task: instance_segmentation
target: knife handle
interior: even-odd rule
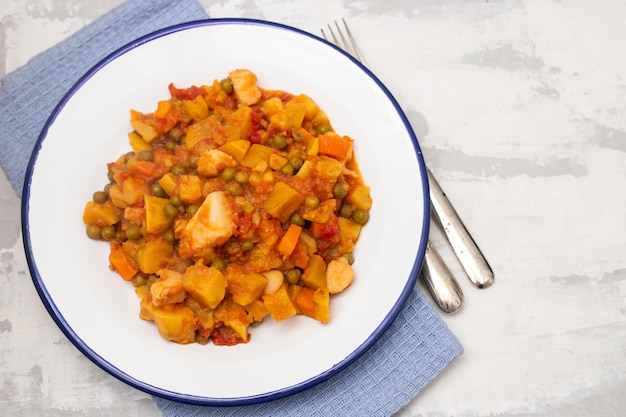
[[[472,237],[469,233],[439,184],[428,168],[428,174],[431,203],[433,209],[432,214],[442,228],[453,250],[468,276],[471,282],[478,288],[487,288],[494,282],[494,273]]]
[[[429,240],[427,244],[424,260],[420,274],[422,281],[429,291],[432,297],[441,310],[447,313],[453,313],[459,310],[464,301],[464,296],[460,287],[436,249]]]

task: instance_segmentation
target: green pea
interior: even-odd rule
[[[189,157],[189,165],[193,168],[197,168],[200,157],[198,155],[194,154]]]
[[[169,170],[176,176],[177,176],[185,174],[186,170],[185,169],[182,165],[175,165]]]
[[[212,261],[211,266],[221,271],[222,271],[226,268],[227,264],[226,260],[222,259],[223,258],[219,258]]]
[[[228,182],[234,179],[237,172],[236,168],[232,167],[226,167],[222,172],[222,178],[227,182]]]
[[[162,235],[164,239],[167,243],[174,243],[175,241],[175,233],[171,229],[167,229]]]
[[[92,198],[94,202],[100,204],[105,203],[108,199],[108,193],[107,193],[103,191],[96,191],[95,193],[94,191]]]
[[[303,163],[303,161],[301,158],[297,157],[293,157],[289,159],[289,164],[293,166],[294,170],[298,170],[302,167]]]
[[[141,238],[142,236],[141,228],[139,225],[135,224],[129,224],[126,228],[126,238],[129,240],[137,240]]]
[[[193,217],[198,210],[199,209],[199,205],[196,204],[188,206],[186,211],[189,217]]]
[[[131,282],[135,288],[146,284],[148,281],[149,276],[145,273],[139,272],[131,279]]]
[[[177,142],[179,142],[183,135],[182,131],[179,126],[175,126],[169,131],[168,135],[171,139]]]
[[[287,145],[287,138],[283,135],[277,135],[272,138],[271,143],[273,147],[280,150],[284,149]]]
[[[166,149],[171,150],[169,151],[174,151],[178,145],[178,144],[175,140],[171,139],[168,139],[165,144]]]
[[[126,152],[128,153],[124,154],[124,163],[127,164],[135,155],[135,153],[131,151],[132,152]]]
[[[368,211],[362,209],[358,209],[354,211],[352,215],[352,219],[355,223],[360,224],[366,224],[369,219],[369,215]]]
[[[220,85],[223,91],[227,94],[231,94],[234,90],[232,83],[232,82],[229,78],[225,78],[220,81]]]
[[[305,221],[299,213],[296,212],[292,214],[289,221],[291,223],[301,227],[305,226]]]
[[[111,225],[107,226],[103,226],[101,230],[101,234],[102,238],[108,241],[114,240],[117,236],[117,232],[115,227]]]
[[[97,225],[87,225],[86,230],[87,236],[91,239],[95,240],[99,240],[101,237],[101,227]]]
[[[227,184],[226,183],[225,190],[226,192],[233,196],[239,196],[243,194],[243,189],[242,185],[237,182],[231,182]]]
[[[340,199],[345,198],[348,193],[348,185],[344,183],[340,182],[337,182],[334,187],[333,190],[333,194],[335,198]]]
[[[150,150],[140,150],[136,155],[137,160],[142,161],[154,161],[154,156],[152,151]]]
[[[316,126],[316,133],[319,135],[327,133],[331,131],[332,129],[328,123],[321,123]]]
[[[112,170],[108,170],[107,175],[108,180],[112,183],[115,183],[114,172]]]
[[[289,269],[284,272],[284,276],[286,280],[289,284],[294,285],[298,283],[300,279],[301,273],[300,269],[295,268],[291,268],[293,269]]]
[[[182,202],[179,195],[177,194],[175,194],[170,197],[170,204],[174,206],[175,207],[180,207],[182,204]]]
[[[315,209],[319,207],[320,203],[320,201],[318,197],[316,196],[307,196],[305,200],[305,206],[310,209]]]
[[[167,194],[163,188],[156,182],[152,184],[151,189],[153,195],[162,198],[166,198],[167,196]]]
[[[238,171],[237,173],[236,171],[235,178],[234,176],[235,181],[241,184],[245,184],[248,183],[249,179],[249,176],[247,172],[243,171]]]
[[[172,219],[178,214],[178,209],[170,202],[164,206],[164,213],[167,218],[171,220]]]
[[[300,130],[294,129],[292,131],[292,137],[294,141],[298,142],[302,141],[304,137],[303,133]]]
[[[247,251],[251,250],[254,246],[254,245],[253,241],[248,239],[249,240],[243,240],[245,241],[241,242],[240,247],[242,251]]]
[[[338,212],[339,216],[345,218],[350,219],[352,216],[354,210],[353,206],[347,203],[342,203]]]
[[[287,163],[280,168],[280,172],[288,176],[290,176],[294,174],[294,168],[291,164]]]
[[[149,290],[150,288],[159,278],[157,275],[151,274],[148,278],[145,285],[146,285]]]
[[[342,257],[346,259],[349,265],[352,265],[354,262],[354,256],[352,252],[345,254]]]

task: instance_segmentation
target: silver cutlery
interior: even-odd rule
[[[459,260],[471,282],[479,288],[486,288],[494,282],[494,274],[484,256],[467,230],[460,218],[431,171],[427,169],[430,189],[431,209],[431,217],[443,230],[455,254]],[[428,241],[423,265],[420,274],[420,278],[441,310],[448,313],[457,312],[464,303],[464,296],[461,288],[456,280],[432,243]],[[324,39],[338,46],[364,64],[364,58],[345,20],[342,18],[343,31],[336,20],[334,24],[335,30],[331,25],[327,25],[328,37],[323,28],[321,32]]]

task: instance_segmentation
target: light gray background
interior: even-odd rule
[[[383,80],[404,107],[420,140],[427,161],[495,269],[496,283],[486,291],[472,288],[436,228],[432,236],[463,285],[467,303],[460,313],[443,318],[465,346],[465,353],[396,416],[621,416],[626,407],[626,222],[624,216],[626,180],[626,44],[626,1],[428,0],[358,1],[346,0],[250,0],[200,1],[212,17],[251,17],[277,21],[319,34],[319,28],[335,18],[346,17],[372,70]],[[43,308],[30,279],[21,242],[19,200],[4,175],[0,171],[0,416],[159,416],[151,396],[128,387],[97,368],[67,341]],[[61,40],[116,5],[120,0],[22,1],[0,0],[0,76],[26,63],[30,57]]]

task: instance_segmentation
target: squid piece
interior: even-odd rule
[[[214,177],[227,167],[233,167],[237,166],[236,160],[230,155],[218,149],[210,149],[206,151],[199,157],[197,170],[199,174],[208,177]]]
[[[235,94],[241,104],[249,106],[258,102],[262,95],[261,91],[257,85],[257,76],[252,72],[245,69],[237,69],[229,73],[229,77],[232,83]]]
[[[236,229],[236,224],[232,210],[233,203],[224,191],[216,191],[209,194],[195,214],[188,222],[181,231],[179,252],[184,256],[190,256],[201,255],[207,249],[223,244],[232,236]]]
[[[166,304],[177,303],[182,302],[185,298],[187,294],[182,285],[183,275],[176,271],[167,269],[162,269],[157,272],[160,278],[151,285],[150,289],[151,301],[154,306],[162,306]]]

